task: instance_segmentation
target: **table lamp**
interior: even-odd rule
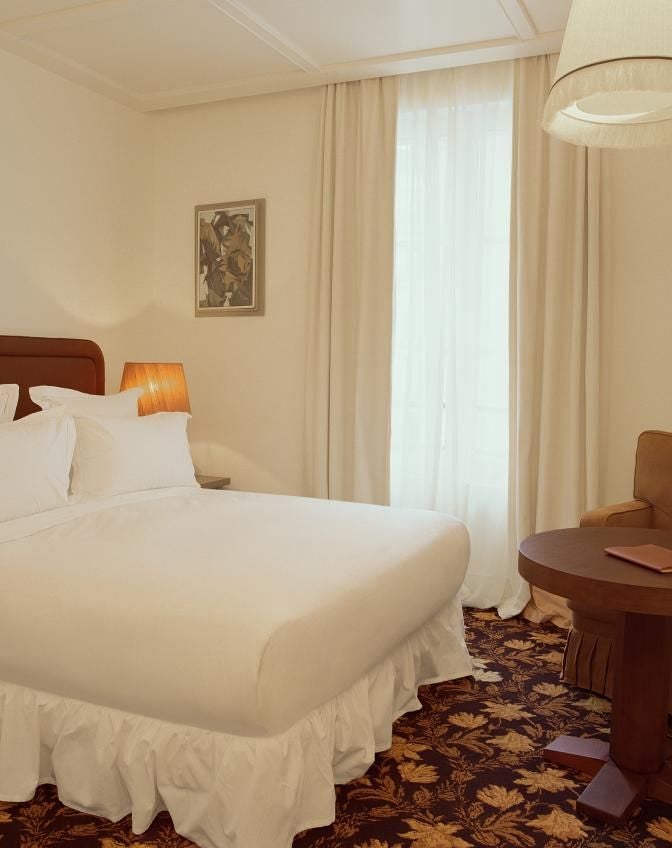
[[[121,390],[138,387],[144,390],[138,401],[139,412],[140,416],[161,412],[191,412],[183,365],[181,363],[127,362],[124,366],[121,383]]]

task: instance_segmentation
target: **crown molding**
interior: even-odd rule
[[[374,58],[361,61],[322,66],[319,72],[307,73],[276,74],[197,89],[185,89],[163,92],[151,97],[141,98],[142,110],[147,112],[199,105],[217,101],[303,89],[333,83],[405,74],[445,68],[500,61],[559,52],[564,32],[558,31],[523,41],[517,38],[503,39]]]
[[[218,12],[226,16],[300,69],[308,72],[320,69],[319,64],[300,48],[263,18],[255,13],[240,0],[201,0]],[[45,12],[16,16],[0,20],[0,32],[4,31],[19,36],[26,24],[32,24],[36,22],[80,17],[84,14],[94,13],[98,10],[103,11],[107,8],[135,4],[138,0],[88,0],[77,5],[65,5]]]
[[[209,5],[230,18],[242,27],[265,43],[265,44],[304,71],[309,72],[319,70],[320,66],[301,49],[292,43],[291,40],[274,28],[271,24],[248,8],[239,0],[205,0]]]
[[[128,89],[100,74],[41,45],[36,44],[7,31],[0,27],[0,48],[30,62],[39,68],[50,71],[59,76],[139,112],[147,111],[141,95]]]
[[[223,100],[302,89],[332,83],[388,76],[558,52],[562,43],[563,31],[538,35],[531,22],[523,0],[498,0],[518,37],[456,45],[321,66],[267,22],[255,14],[240,0],[205,0],[208,4],[227,16],[296,66],[296,70],[238,80],[202,87],[167,90],[148,95],[129,89],[62,55],[30,40],[22,31],[21,21],[94,10],[134,2],[134,0],[93,0],[85,4],[0,23],[0,47],[60,76],[139,112],[149,112],[196,105]]]
[[[510,22],[516,33],[521,40],[535,39],[539,35],[533,23],[530,15],[525,4],[524,0],[497,0],[500,6]]]
[[[99,9],[104,10],[106,7],[127,5],[135,0],[87,0],[86,2],[75,4],[68,4],[66,1],[62,7],[51,9],[47,11],[34,13],[27,15],[21,15],[8,18],[0,18],[0,29],[10,29],[15,27],[19,27],[26,22],[32,22],[54,18],[62,18],[73,17],[84,12],[90,12]]]

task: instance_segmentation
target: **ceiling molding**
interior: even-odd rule
[[[0,26],[0,47],[46,70],[133,109],[140,112],[147,111],[142,96],[128,89],[100,74],[41,45],[36,44],[4,30]]]
[[[521,41],[522,40],[534,39],[539,36],[523,0],[498,0],[500,6],[506,15]]]
[[[0,47],[76,83],[140,112],[147,112],[203,104],[216,101],[313,87],[330,83],[389,76],[557,52],[561,48],[563,31],[538,33],[524,0],[499,0],[494,9],[501,24],[494,31],[504,34],[501,38],[394,54],[374,56],[320,66],[311,56],[267,20],[255,13],[247,0],[198,0],[199,8],[214,10],[208,24],[217,26],[217,14],[221,15],[222,32],[235,39],[247,32],[277,56],[266,68],[284,66],[284,70],[255,76],[255,65],[248,63],[247,75],[237,79],[223,77],[221,81],[202,86],[171,88],[182,75],[169,75],[163,79],[165,88],[147,93],[137,89],[133,78],[125,86],[37,40],[31,40],[32,21],[41,32],[43,19],[48,33],[52,18],[81,16],[96,19],[108,9],[134,8],[142,0],[88,0],[73,6],[74,0],[61,0],[62,8],[0,22]],[[161,2],[148,4],[161,15]],[[497,7],[501,8],[508,22],[503,21]],[[123,44],[117,59],[123,62]],[[183,0],[187,5],[197,0]],[[108,62],[104,72],[110,74]],[[279,64],[278,56],[286,60]]]
[[[151,97],[140,98],[142,111],[156,111],[182,107],[195,106],[217,101],[303,89],[333,83],[388,76],[513,59],[558,52],[562,43],[564,31],[542,34],[534,39],[522,40],[515,38],[428,50],[323,66],[318,72],[308,73],[275,74],[196,89],[185,89],[163,92]]]
[[[307,72],[320,70],[320,65],[311,58],[269,23],[244,5],[240,0],[205,0],[210,5],[233,20],[239,25],[261,40],[268,46],[301,69]]]
[[[21,26],[22,24],[52,18],[66,18],[70,16],[74,17],[84,12],[116,5],[127,5],[135,0],[89,0],[77,5],[69,5],[66,1],[62,7],[43,12],[34,13],[29,15],[15,16],[10,18],[0,19],[0,29],[10,29]]]

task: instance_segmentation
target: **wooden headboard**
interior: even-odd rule
[[[31,401],[28,392],[29,387],[37,385],[51,385],[74,389],[91,394],[105,394],[105,370],[103,353],[96,343],[87,340],[12,336],[0,336],[0,383],[17,383],[21,389],[15,418],[23,417],[38,409]]]

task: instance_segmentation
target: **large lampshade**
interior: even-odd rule
[[[566,141],[592,147],[641,147],[672,142],[672,0],[574,0],[557,68],[555,80],[546,105],[543,124],[548,132]]]
[[[121,390],[138,387],[144,390],[138,402],[140,416],[158,412],[173,411],[191,412],[190,407],[184,370],[182,363],[147,363],[127,362],[124,367],[121,383]]]

